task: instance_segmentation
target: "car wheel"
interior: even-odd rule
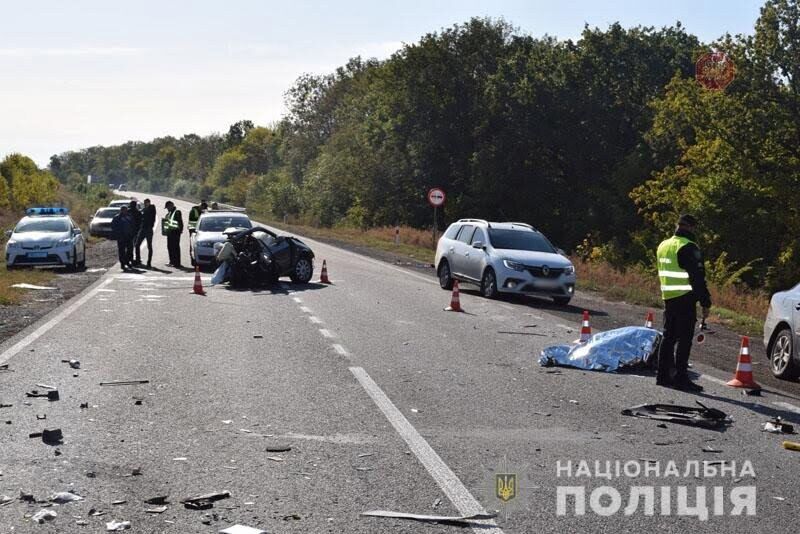
[[[295,283],[308,283],[312,277],[313,273],[313,265],[310,259],[306,257],[301,257],[297,262],[289,278]]]
[[[83,255],[81,260],[78,264],[78,269],[82,271],[86,269],[86,251],[84,246],[84,248]]]
[[[793,342],[791,329],[784,327],[778,333],[773,341],[770,353],[770,367],[774,376],[783,379],[792,379],[797,378],[800,374],[800,370],[793,356]]]
[[[484,297],[492,299],[496,298],[498,295],[497,282],[495,272],[490,268],[485,270],[481,283],[481,293]]]
[[[73,258],[72,263],[66,266],[67,270],[70,272],[77,272],[78,268],[77,254],[77,250],[78,249],[74,248],[72,254]]]
[[[447,290],[451,290],[453,286],[453,280],[450,269],[449,264],[447,260],[443,260],[440,264],[438,271],[439,282],[441,288]]]
[[[564,306],[568,305],[571,300],[571,297],[553,297],[553,300],[555,304],[560,306]]]

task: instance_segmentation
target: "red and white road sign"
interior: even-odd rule
[[[442,189],[438,188],[433,188],[428,191],[427,198],[431,206],[436,207],[442,206],[445,202],[446,197],[445,193]]]

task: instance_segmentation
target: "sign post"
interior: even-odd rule
[[[428,191],[427,198],[429,203],[433,208],[433,243],[435,248],[437,241],[437,218],[438,208],[445,203],[446,196],[444,191],[440,188],[433,188]]]

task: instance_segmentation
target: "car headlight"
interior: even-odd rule
[[[564,270],[564,274],[569,275],[573,274],[575,273],[575,269],[573,265],[568,265]]]
[[[61,239],[58,243],[58,246],[68,246],[72,244],[72,238],[63,238],[65,239]]]
[[[22,245],[18,242],[13,240],[9,240],[7,243],[7,248],[9,249],[13,249],[18,248]]]
[[[527,268],[523,264],[510,260],[503,260],[503,264],[508,268],[517,271],[523,271]]]

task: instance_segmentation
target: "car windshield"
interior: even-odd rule
[[[251,228],[251,221],[246,217],[210,217],[201,219],[198,226],[198,231],[209,232],[222,232],[228,228],[234,227],[239,228]]]
[[[61,233],[69,231],[70,227],[66,219],[28,219],[30,220],[21,221],[15,228],[15,233],[36,232],[56,232]]]
[[[489,229],[489,235],[490,241],[493,247],[499,249],[522,250],[538,252],[555,253],[555,249],[543,235],[536,232],[525,230],[497,229]]]
[[[118,208],[110,209],[112,208],[100,209],[96,214],[95,217],[100,218],[113,218],[117,213],[121,210]]]

